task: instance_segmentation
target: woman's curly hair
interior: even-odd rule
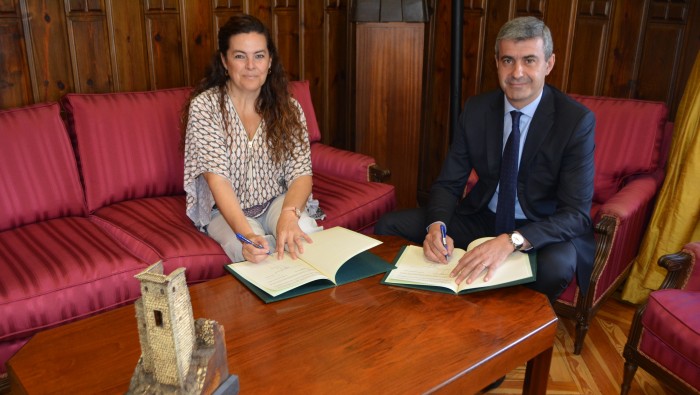
[[[221,60],[221,55],[225,56],[229,48],[230,38],[238,34],[249,33],[259,33],[265,36],[268,51],[272,61],[270,71],[255,103],[256,110],[264,120],[266,128],[266,142],[268,146],[270,155],[274,162],[279,164],[286,159],[288,154],[295,155],[294,147],[303,142],[306,131],[301,122],[299,111],[290,99],[286,74],[280,61],[278,52],[269,31],[260,20],[250,15],[239,15],[231,17],[218,31],[218,52],[213,55],[205,76],[194,89],[183,109],[181,119],[182,138],[183,144],[189,117],[190,102],[199,94],[213,87],[218,87],[219,95],[219,103],[226,133],[230,133],[228,121],[228,112],[226,108],[227,82],[229,78]]]

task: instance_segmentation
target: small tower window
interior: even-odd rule
[[[161,327],[163,326],[162,312],[158,310],[154,310],[154,317],[156,326]]]

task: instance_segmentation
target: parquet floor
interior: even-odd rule
[[[573,320],[560,317],[550,371],[547,394],[612,394],[619,394],[623,375],[624,358],[622,354],[636,306],[620,301],[613,297],[607,300],[594,317],[587,335],[581,355],[573,355],[573,342],[575,331],[575,324]],[[674,393],[639,367],[631,387],[630,394],[643,394],[658,395]],[[493,390],[487,394],[521,394],[525,367],[524,365],[507,374],[505,382],[498,388]]]

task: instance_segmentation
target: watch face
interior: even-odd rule
[[[520,246],[524,243],[524,239],[523,236],[517,233],[513,233],[512,235],[511,233],[511,239],[513,243],[519,246]]]

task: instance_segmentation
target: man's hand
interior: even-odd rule
[[[513,246],[509,239],[508,235],[503,234],[482,244],[464,254],[451,274],[455,278],[455,282],[458,284],[465,280],[469,284],[476,280],[483,271],[487,269],[487,273],[484,279],[485,282],[491,279],[496,271],[513,251]]]
[[[447,243],[447,248],[446,250],[442,242],[442,235],[439,223],[434,223],[429,227],[428,232],[424,240],[423,247],[424,254],[427,259],[431,261],[447,264],[447,260],[446,255],[452,255],[454,247],[454,243],[452,238],[448,236],[446,237]]]

